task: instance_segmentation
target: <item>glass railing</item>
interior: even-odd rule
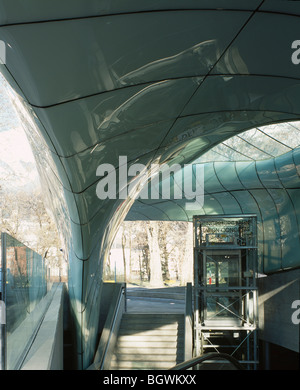
[[[45,299],[47,292],[47,270],[44,259],[38,254],[23,244],[6,233],[1,233],[1,261],[0,265],[1,273],[1,279],[0,287],[2,307],[5,307],[5,323],[1,328],[1,343],[0,368],[10,370],[19,369],[44,315],[47,303]]]

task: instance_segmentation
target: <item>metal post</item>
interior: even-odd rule
[[[6,303],[6,264],[6,237],[5,233],[1,233],[1,256],[2,260],[1,265],[1,279],[0,304],[1,302],[0,309],[3,311],[1,317],[3,321],[0,322],[0,370],[6,370]],[[3,319],[4,316],[4,321]]]
[[[264,362],[265,366],[264,369],[266,370],[270,370],[270,351],[269,344],[270,346],[269,342],[265,341],[264,342]]]
[[[258,369],[257,368],[257,364],[256,362],[258,358],[257,357],[257,330],[254,330],[254,356],[253,358],[255,362],[254,365],[254,370]]]
[[[198,332],[199,324],[199,288],[198,271],[199,273],[198,264],[198,253],[195,247],[194,250],[194,314],[194,339],[196,351],[195,350],[196,356],[199,352],[199,336]]]

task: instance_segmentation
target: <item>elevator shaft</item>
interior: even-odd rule
[[[220,215],[204,216],[194,216],[194,352],[195,356],[210,352],[227,353],[239,360],[246,368],[255,369],[257,364],[257,338],[258,316],[256,279],[257,275],[257,226],[256,215],[237,215],[227,216]]]

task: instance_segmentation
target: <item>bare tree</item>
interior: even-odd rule
[[[193,268],[193,246],[192,223],[176,221],[125,221],[122,225],[119,236],[117,235],[119,241],[115,243],[115,248],[118,246],[122,248],[122,253],[127,282],[132,282],[135,280],[141,283],[145,283],[155,287],[163,285],[167,283],[174,283],[184,285],[188,282],[192,282]]]
[[[149,248],[150,252],[150,285],[153,287],[160,287],[163,285],[162,270],[161,258],[159,244],[159,229],[158,224],[154,221],[148,221],[146,225],[147,231]]]

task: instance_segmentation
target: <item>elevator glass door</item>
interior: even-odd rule
[[[237,325],[241,323],[242,309],[241,294],[238,289],[241,283],[241,258],[240,251],[230,251],[206,250],[203,257],[204,263],[203,271],[205,276],[204,281],[205,285],[204,294],[204,311],[203,316],[206,325],[214,325],[221,322],[225,325]]]

